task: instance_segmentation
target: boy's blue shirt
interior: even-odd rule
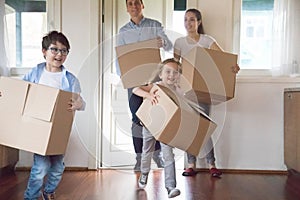
[[[73,74],[66,70],[66,68],[62,65],[61,67],[63,76],[62,77],[61,85],[59,89],[75,93],[80,93],[81,91],[81,89],[79,81]],[[39,83],[39,82],[41,75],[43,72],[46,65],[45,61],[44,63],[39,64],[35,67],[28,73],[23,77],[23,80],[35,83]]]

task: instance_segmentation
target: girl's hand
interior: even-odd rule
[[[238,64],[234,65],[236,66],[232,66],[232,72],[237,73],[239,72],[240,68]]]
[[[158,90],[156,90],[154,91],[150,93],[149,92],[146,98],[149,99],[152,105],[156,105],[158,102],[159,95],[157,93]]]
[[[72,111],[79,110],[83,107],[83,101],[81,97],[81,96],[76,97],[78,98],[72,97],[68,103],[69,106],[68,111]]]

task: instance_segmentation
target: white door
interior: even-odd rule
[[[127,90],[123,88],[119,78],[116,74],[115,66],[116,58],[115,54],[116,38],[119,28],[129,21],[130,18],[128,13],[127,13],[125,0],[114,0],[108,1],[105,0],[103,10],[104,18],[102,50],[103,48],[102,63],[104,68],[103,73],[104,84],[103,89],[103,95],[102,138],[102,148],[100,152],[102,152],[102,163],[103,167],[128,167],[135,164],[135,155],[132,141],[131,130],[131,116],[128,105]],[[144,16],[156,19],[165,25],[169,17],[165,13],[172,10],[173,0],[168,0],[164,1],[158,0],[144,0],[145,9],[144,10]]]

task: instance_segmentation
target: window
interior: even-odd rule
[[[240,60],[239,64],[242,69],[271,69],[272,59],[272,34],[273,14],[274,0],[242,0],[241,24],[240,31]]]
[[[180,34],[185,35],[186,33],[186,31],[184,27],[184,18],[186,7],[186,0],[174,0],[173,18],[173,25],[172,23],[173,30],[174,30]]]
[[[33,67],[39,62],[43,62],[44,60],[41,53],[41,40],[43,36],[46,32],[47,26],[46,0],[5,0],[5,16],[7,28],[8,48],[9,48],[8,52],[9,62],[10,67]]]

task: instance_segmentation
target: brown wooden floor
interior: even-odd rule
[[[174,199],[179,200],[300,200],[300,175],[295,173],[289,173],[289,175],[275,174],[248,174],[224,173],[221,179],[211,178],[207,172],[200,172],[194,177],[183,177],[178,169],[177,174],[178,189],[183,193]],[[138,175],[131,170],[109,170],[108,169],[95,171],[66,171],[60,184],[56,192],[58,200],[136,200],[135,194],[137,189],[137,179]],[[26,186],[29,174],[29,171],[18,171],[10,175],[5,175],[0,178],[0,200],[22,200],[24,190]],[[150,174],[148,184],[145,190],[147,194],[148,200],[163,200],[167,199],[167,193],[164,187],[164,183],[163,170],[153,170]]]

